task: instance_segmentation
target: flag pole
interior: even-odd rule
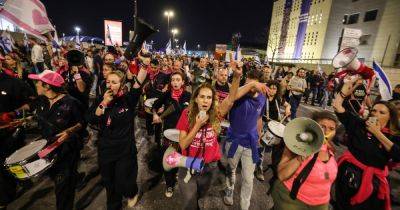
[[[390,33],[386,44],[386,45],[383,55],[381,62],[382,67],[384,64],[383,64],[385,56],[386,56],[387,49],[391,38],[391,34]]]

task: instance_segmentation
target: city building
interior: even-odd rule
[[[268,41],[268,47],[267,51],[269,59],[277,62],[292,63],[315,63],[328,64],[341,47],[352,46],[356,46],[359,51],[358,57],[368,63],[374,61],[383,62],[383,66],[400,66],[400,0],[275,0],[273,10]],[[342,36],[344,29],[361,32],[356,38],[350,38]]]

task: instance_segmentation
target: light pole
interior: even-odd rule
[[[77,26],[74,28],[77,34],[78,42],[79,44],[80,41],[79,32],[80,34],[81,28]]]
[[[200,49],[200,44],[197,44],[197,48],[199,52]]]
[[[172,39],[173,41],[178,42],[176,41],[175,40],[175,34],[176,36],[179,32],[178,29],[175,28],[171,30],[172,36],[173,34]]]
[[[170,25],[169,23],[170,21],[170,17],[171,19],[174,15],[174,12],[172,10],[168,10],[164,12],[164,16],[168,17],[167,18],[167,28],[168,34],[167,34],[169,38]]]

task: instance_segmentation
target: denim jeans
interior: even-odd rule
[[[290,97],[289,104],[290,102],[291,108],[291,119],[295,119],[296,118],[296,114],[298,107],[299,106],[301,101],[302,95],[293,95],[293,93]]]
[[[227,188],[234,190],[234,186],[236,179],[236,171],[239,161],[241,161],[242,169],[241,173],[242,177],[242,181],[240,199],[240,205],[242,210],[246,210],[249,209],[253,186],[254,173],[256,164],[253,163],[252,154],[251,148],[246,148],[239,145],[233,158],[228,158],[228,171],[226,179]],[[227,141],[225,151],[229,151],[231,143]]]

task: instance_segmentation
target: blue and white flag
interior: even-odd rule
[[[240,44],[239,44],[235,53],[234,58],[235,61],[241,61],[242,59],[241,49],[240,48]]]
[[[52,47],[56,49],[60,49],[60,44],[57,32],[56,30],[54,33],[54,36],[52,40],[51,39],[52,45]]]
[[[27,50],[29,47],[29,43],[28,38],[26,33],[24,33],[23,41],[24,45],[26,48]]]
[[[2,47],[5,53],[11,53],[14,47],[14,40],[11,35],[8,31],[3,31],[0,38],[0,47]]]
[[[254,60],[257,65],[261,65],[261,63],[260,59],[258,55],[256,55],[255,57],[254,55]]]
[[[374,61],[373,62],[373,68],[375,72],[378,79],[379,87],[379,91],[381,95],[381,99],[384,101],[387,101],[392,99],[392,88],[390,82],[390,81],[385,73],[381,67]]]
[[[186,45],[186,40],[183,45],[183,50],[182,52],[185,56],[187,54]]]
[[[170,39],[167,44],[166,47],[166,51],[165,49],[166,55],[168,55],[172,54],[171,39]]]
[[[270,65],[269,64],[268,54],[266,53],[264,60],[264,64]]]

